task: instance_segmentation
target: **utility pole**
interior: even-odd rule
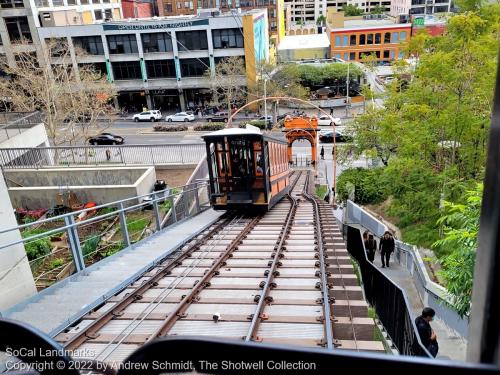
[[[349,97],[349,72],[350,64],[348,61],[347,71],[346,88],[346,108],[345,106],[346,114],[346,118],[348,117],[348,113]]]
[[[264,109],[265,125],[266,130],[268,127],[267,110],[267,98],[266,100],[267,94],[267,78],[268,77],[264,78]]]

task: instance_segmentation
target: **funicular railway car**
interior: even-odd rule
[[[206,145],[210,182],[210,197],[211,205],[217,210],[250,209],[260,211],[266,211],[279,201],[289,190],[289,177],[290,171],[287,156],[287,146],[286,141],[263,134],[258,128],[247,125],[247,129],[233,128],[223,129],[203,136]]]

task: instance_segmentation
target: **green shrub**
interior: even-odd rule
[[[221,130],[225,128],[226,128],[227,124],[222,122],[210,122],[212,123],[201,124],[194,126],[193,130],[196,131],[214,131]]]
[[[247,123],[260,129],[266,129],[266,121],[264,120],[252,120],[248,122],[245,121],[238,126],[241,128],[245,128],[245,127]]]
[[[28,259],[33,260],[48,254],[51,252],[52,246],[49,237],[41,237],[43,238],[34,239],[24,243],[24,245]],[[46,230],[42,229],[31,229],[22,231],[22,237],[25,238],[46,232]]]
[[[84,257],[95,252],[96,251],[101,239],[101,237],[96,235],[87,236],[83,243],[82,250],[83,255]]]
[[[120,241],[108,247],[106,251],[103,254],[104,257],[107,257],[112,255],[122,250],[125,246],[123,242],[121,241]]]
[[[338,179],[337,186],[337,193],[339,198],[343,200],[349,199],[349,194],[352,187],[354,187],[354,202],[361,204],[377,203],[381,202],[387,198],[387,189],[381,181],[381,176],[384,168],[369,169],[357,168],[351,168],[342,172]]]
[[[169,132],[186,131],[188,130],[188,126],[184,125],[157,125],[153,127],[153,128],[155,132]]]
[[[53,260],[52,260],[49,267],[51,270],[60,267],[64,264],[64,259],[62,258],[57,258]]]
[[[136,219],[129,221],[127,219],[127,227],[129,234],[129,235],[137,233],[142,231],[149,224],[149,220],[146,218],[142,218],[140,219]]]

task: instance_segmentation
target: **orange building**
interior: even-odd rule
[[[386,18],[382,15],[375,15],[351,17],[344,17],[344,12],[338,12],[328,9],[327,17],[328,25],[327,29],[330,37],[330,47],[331,57],[346,60],[352,60],[357,61],[361,60],[363,55],[374,53],[378,59],[387,61],[397,59],[402,57],[402,47],[410,40],[412,25],[409,23],[395,23],[392,19]]]

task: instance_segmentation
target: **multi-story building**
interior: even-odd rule
[[[397,17],[401,15],[414,15],[421,14],[423,15],[439,13],[446,13],[452,10],[452,0],[392,0],[390,12],[391,16]]]
[[[327,0],[327,8],[334,8],[338,11],[342,11],[343,7],[347,5],[352,5],[357,7],[364,11],[365,13],[369,13],[379,7],[383,8],[384,12],[389,12],[391,8],[391,4],[393,0]]]
[[[120,0],[29,0],[36,27],[77,25],[86,24],[91,24],[97,21],[118,20],[122,18],[122,12]]]
[[[140,108],[145,104],[149,108],[172,110],[183,109],[191,105],[208,104],[212,96],[213,84],[213,76],[216,64],[222,59],[229,56],[240,56],[245,63],[246,77],[241,75],[241,87],[254,84],[257,79],[256,67],[259,61],[269,59],[269,45],[267,12],[263,9],[234,14],[223,14],[208,17],[186,16],[111,22],[89,25],[58,27],[44,27],[38,29],[42,47],[49,39],[56,40],[60,39],[67,44],[71,54],[73,69],[78,70],[83,64],[92,64],[97,69],[107,75],[108,80],[114,84],[118,92],[117,105]],[[77,56],[76,45],[87,52],[82,56]],[[51,63],[57,63],[57,57]]]
[[[237,11],[239,10],[244,11],[256,9],[267,9],[268,21],[269,29],[270,33],[278,33],[278,27],[284,16],[284,11],[283,0],[157,0],[158,11],[160,16],[171,16],[199,14],[213,11],[228,12],[232,10]]]
[[[156,4],[154,0],[121,0],[122,9],[123,13],[123,18],[148,18],[157,15],[155,11],[155,6]]]
[[[10,65],[14,64],[16,53],[23,52],[31,52],[39,58],[41,57],[41,49],[36,27],[36,21],[33,16],[30,6],[30,0],[2,0],[0,3],[0,58],[5,59]]]
[[[363,19],[363,17],[353,17],[345,19],[343,13],[328,13],[328,25],[327,29],[330,35],[331,51],[331,57],[347,60],[353,60],[358,61],[362,59],[364,55],[369,55],[373,53],[380,60],[389,61],[403,57],[403,47],[411,39],[411,24],[407,23],[396,23],[392,20],[388,19]]]
[[[327,0],[285,0],[285,6],[290,9],[291,17],[291,21],[295,23],[298,22],[303,24],[311,22],[315,22],[321,14],[326,14],[327,8]]]

